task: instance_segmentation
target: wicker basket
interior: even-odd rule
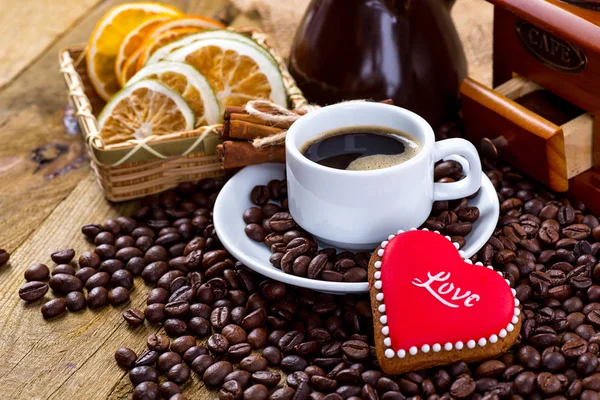
[[[106,198],[115,202],[133,199],[163,191],[185,181],[197,181],[203,178],[219,176],[224,174],[215,151],[220,139],[216,132],[219,126],[201,127],[192,131],[159,136],[152,136],[143,140],[134,140],[112,145],[104,145],[100,138],[96,117],[104,103],[96,93],[88,78],[84,54],[86,45],[77,45],[61,50],[59,54],[60,70],[67,86],[69,101],[75,111],[80,128],[85,139],[93,170]],[[250,36],[271,53],[279,65],[292,109],[306,105],[306,100],[289,73],[284,62],[268,44],[265,34],[251,30],[235,30]]]

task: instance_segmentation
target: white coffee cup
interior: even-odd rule
[[[297,224],[319,239],[339,248],[352,249],[374,249],[392,233],[420,226],[429,216],[434,201],[463,198],[476,192],[481,184],[481,163],[476,149],[469,141],[456,138],[436,142],[432,128],[423,118],[408,110],[387,104],[364,102],[347,102],[325,107],[302,116],[289,129],[286,136],[286,164],[289,210]],[[423,148],[416,156],[400,164],[381,169],[364,171],[348,171],[323,166],[308,159],[301,152],[302,147],[316,136],[328,131],[357,126],[374,126],[403,131],[418,140]],[[434,183],[433,174],[435,162],[451,155],[460,155],[456,159],[468,173],[464,179],[451,183]]]

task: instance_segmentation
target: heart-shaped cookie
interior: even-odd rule
[[[369,264],[369,277],[376,349],[379,362],[385,372],[394,374],[447,364],[462,360],[471,362],[491,358],[507,350],[517,338],[521,322],[519,304],[514,291],[500,273],[481,265],[473,265],[470,260],[464,260],[456,245],[443,235],[425,230],[413,230],[392,235],[374,252]]]

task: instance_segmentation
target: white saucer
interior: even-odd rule
[[[337,282],[331,282],[300,277],[285,273],[270,264],[269,259],[271,255],[270,249],[263,243],[258,243],[248,238],[244,232],[245,224],[242,218],[243,212],[248,208],[253,206],[250,200],[250,192],[257,185],[264,185],[274,179],[283,179],[285,174],[285,164],[262,164],[244,168],[230,179],[224,186],[216,200],[213,216],[213,223],[218,236],[223,245],[234,257],[253,270],[272,279],[296,286],[334,294],[362,293],[368,291],[368,282],[355,283]],[[467,243],[463,249],[467,258],[475,254],[487,241],[495,229],[499,215],[499,205],[496,192],[489,178],[483,173],[481,189],[478,195],[473,199],[468,204],[479,207],[481,217],[474,223],[472,232],[465,237]]]

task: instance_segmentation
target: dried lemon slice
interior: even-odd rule
[[[199,71],[207,80],[215,92],[222,110],[229,106],[239,106],[256,99],[267,99],[281,106],[287,106],[287,96],[280,70],[274,62],[255,46],[241,41],[221,38],[199,40],[177,50],[169,55],[168,60],[186,62]]]
[[[195,113],[196,126],[218,124],[221,120],[222,114],[216,97],[212,88],[203,75],[199,73],[196,69],[186,63],[169,61],[162,61],[145,67],[132,77],[127,84],[128,86],[144,79],[151,79],[158,80],[166,86],[180,94]]]
[[[121,90],[109,101],[98,117],[98,123],[100,131],[100,136],[103,140],[105,145],[109,145],[135,139],[141,140],[153,135],[162,135],[194,129],[195,120],[193,111],[181,95],[155,80],[142,80]]]
[[[277,64],[269,52],[248,36],[235,32],[227,30],[212,30],[186,36],[157,49],[153,53],[147,60],[145,64],[148,65],[168,58],[170,54],[177,50],[200,40],[209,39],[233,39],[245,43],[254,47],[261,52],[275,64]]]
[[[157,33],[153,36],[149,36],[143,43],[140,50],[140,54],[136,57],[135,64],[136,71],[140,70],[145,65],[146,61],[156,50],[181,38],[192,34],[201,32],[200,28],[191,27],[189,28],[181,28],[173,29]]]

